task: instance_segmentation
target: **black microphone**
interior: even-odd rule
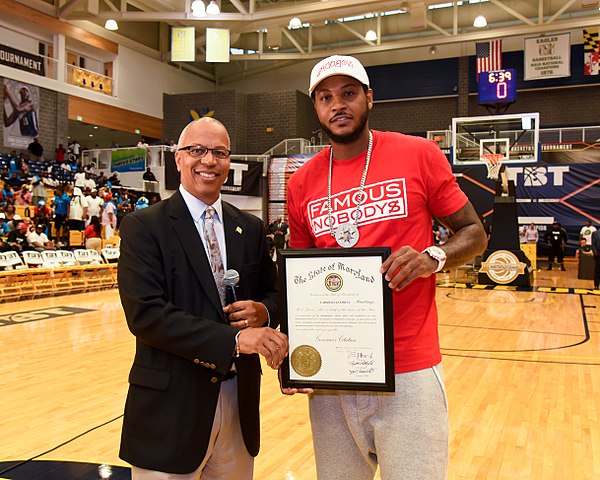
[[[236,286],[239,282],[239,274],[236,270],[232,269],[228,269],[224,274],[223,281],[224,286],[225,284],[226,298],[227,304],[237,302],[237,297],[235,289]]]

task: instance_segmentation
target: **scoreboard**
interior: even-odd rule
[[[516,85],[516,71],[513,69],[506,69],[479,73],[478,78],[478,103],[482,105],[488,104],[511,103],[516,101],[516,96],[517,92]]]

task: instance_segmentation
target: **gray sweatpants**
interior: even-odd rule
[[[448,459],[448,413],[441,365],[423,370],[395,375],[396,393],[318,390],[310,396],[309,407],[317,469],[318,480],[363,480],[372,479],[379,463],[382,480],[445,480],[447,471]]]

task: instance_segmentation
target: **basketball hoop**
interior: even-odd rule
[[[482,154],[481,159],[485,164],[488,172],[487,177],[491,179],[497,180],[499,175],[500,169],[502,165],[502,160],[505,158],[503,154],[497,154]]]

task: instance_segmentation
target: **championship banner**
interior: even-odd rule
[[[40,95],[38,87],[13,80],[4,78],[3,82],[4,92],[3,101],[4,123],[4,130],[3,141],[5,146],[25,150],[35,137],[39,136],[39,101]]]
[[[144,172],[146,168],[146,161],[147,151],[143,148],[136,148],[132,149],[125,149],[113,150],[111,153],[111,172]]]
[[[524,68],[525,71],[524,80],[533,80],[551,78],[567,77],[571,76],[570,67],[570,33],[532,38],[525,39]]]
[[[110,95],[112,95],[112,79],[103,75],[93,72],[73,67],[73,71],[72,80],[74,84],[84,88],[88,88],[94,90]]]
[[[41,76],[45,76],[45,70],[44,57],[15,49],[4,45],[0,45],[0,64],[2,64],[17,69],[40,75]]]
[[[229,29],[215,28],[206,28],[206,62],[213,62],[228,63],[230,60],[230,33]]]
[[[583,29],[584,45],[584,75],[599,75],[599,55],[600,51],[599,46],[599,40],[598,29]]]
[[[171,61],[195,61],[195,27],[172,27],[171,48]]]
[[[230,165],[230,169],[227,181],[224,184],[221,189],[222,193],[234,195],[243,195],[261,197],[261,185],[260,181],[262,176],[263,164],[258,162],[250,162],[239,160],[231,160]]]

